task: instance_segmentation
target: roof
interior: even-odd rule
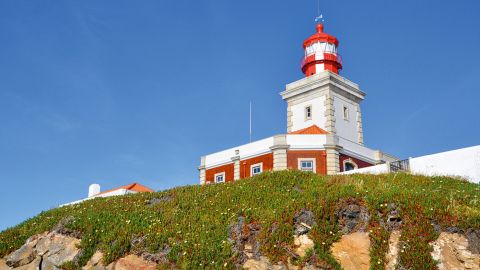
[[[124,189],[125,190],[139,192],[153,192],[155,191],[145,186],[138,183],[133,183],[128,185],[127,185],[112,189],[104,191],[94,196],[96,196],[112,192],[118,190]]]
[[[303,46],[304,49],[312,44],[316,42],[325,42],[333,44],[338,48],[339,42],[337,38],[333,36],[323,32],[323,24],[317,24],[316,28],[318,32],[314,34],[304,41]]]
[[[312,125],[312,126],[302,129],[292,132],[288,133],[291,134],[327,134],[329,133],[316,125]]]

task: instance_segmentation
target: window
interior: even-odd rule
[[[348,122],[349,118],[349,111],[348,107],[344,105],[343,108],[343,114],[344,120],[347,120]]]
[[[312,118],[312,106],[310,105],[308,106],[306,106],[305,109],[305,121],[313,119]]]
[[[349,171],[354,170],[358,168],[357,164],[350,158],[343,161],[343,171]]]
[[[222,173],[218,173],[214,175],[215,181],[215,183],[221,183],[225,182],[225,172],[220,172]]]
[[[344,171],[350,171],[355,169],[355,167],[352,163],[348,162],[346,163],[345,163],[344,167]]]
[[[315,159],[299,159],[298,162],[298,168],[303,171],[309,171],[314,172],[316,171],[315,164]]]
[[[263,163],[259,163],[257,164],[251,165],[251,176],[257,175],[261,173],[263,170]]]

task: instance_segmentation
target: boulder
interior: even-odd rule
[[[370,266],[370,257],[369,253],[370,243],[370,239],[368,233],[357,232],[347,235],[343,235],[341,239],[337,242],[333,244],[331,250],[332,254],[340,264],[344,270],[368,270]]]
[[[469,245],[468,239],[463,235],[455,233],[441,232],[437,240],[432,243],[431,244],[433,248],[432,257],[434,260],[438,261],[438,265],[437,265],[440,270],[445,269],[472,269],[480,270],[480,254],[474,254],[468,249]]]
[[[27,243],[21,247],[17,250],[10,254],[6,259],[6,264],[11,267],[15,268],[29,264],[33,261],[34,261],[37,256],[37,253],[32,244],[33,243]]]
[[[71,261],[77,256],[80,251],[78,247],[80,241],[79,239],[54,232],[53,232],[40,239],[35,247],[36,252],[40,255],[43,256],[42,269],[47,269],[47,267],[59,266],[66,262]]]

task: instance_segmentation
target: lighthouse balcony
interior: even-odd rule
[[[306,64],[317,61],[321,61],[326,62],[324,61],[334,62],[338,64],[340,68],[344,65],[341,64],[343,63],[341,55],[337,53],[333,54],[334,53],[325,52],[321,52],[319,53],[311,54],[306,56],[302,58],[301,62],[301,66],[302,70],[303,70]]]

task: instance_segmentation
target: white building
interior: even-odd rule
[[[133,183],[127,185],[112,189],[101,192],[99,184],[93,184],[89,186],[88,197],[83,199],[64,204],[60,205],[60,207],[68,205],[76,204],[90,199],[107,197],[139,193],[142,192],[155,192],[151,189],[138,183]]]
[[[323,24],[318,24],[316,33],[304,41],[303,46],[305,53],[301,68],[306,77],[286,85],[285,90],[279,94],[287,104],[287,133],[278,135],[235,147],[201,157],[199,169],[201,184],[228,182],[248,177],[269,170],[296,169],[310,171],[320,174],[334,174],[342,172],[365,172],[376,173],[410,169],[415,173],[431,175],[450,175],[461,176],[475,182],[480,182],[480,154],[477,147],[469,148],[401,161],[394,157],[381,151],[368,148],[364,145],[361,108],[360,104],[365,99],[365,94],[357,84],[339,75],[343,65],[338,49],[339,42],[335,37],[323,32]]]

